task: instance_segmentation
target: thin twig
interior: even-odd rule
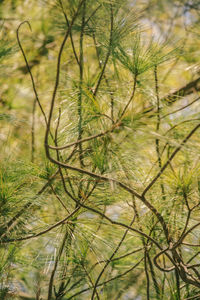
[[[110,34],[108,50],[103,66],[101,72],[96,86],[94,91],[93,95],[96,96],[100,86],[102,80],[104,75],[109,58],[110,57],[112,48],[113,34],[114,19],[113,16],[113,8],[111,3],[110,5],[111,16],[110,21]]]
[[[62,255],[64,248],[68,235],[68,230],[66,230],[66,232],[61,243],[61,245],[59,249],[58,254],[56,257],[53,269],[51,273],[48,289],[48,295],[47,300],[51,300],[52,298],[52,291],[54,279],[55,273],[58,266],[59,261]]]
[[[35,119],[36,103],[36,99],[34,99],[33,103],[32,114],[32,118],[31,133],[31,160],[32,164],[34,162],[35,148]]]
[[[167,161],[162,167],[161,169],[154,178],[144,190],[142,195],[144,196],[147,192],[155,183],[160,177],[170,163],[176,155],[182,148],[194,133],[199,129],[200,125],[199,123],[196,127],[195,126],[191,132],[190,130],[190,132],[181,143],[174,151],[171,155]]]
[[[144,259],[143,256],[136,264],[129,269],[123,273],[116,276],[108,280],[101,283],[99,283],[97,287],[100,287],[105,285],[112,281],[113,281],[126,275],[136,268]],[[88,287],[90,288],[87,288],[83,290],[76,293],[68,298],[66,299],[68,300],[75,299],[73,298],[92,289],[92,287]]]
[[[187,108],[198,101],[200,98],[199,96],[198,98],[197,98],[188,104],[176,110],[164,115],[164,116],[161,117],[161,119],[163,119],[170,115],[174,114],[178,112]]]
[[[96,292],[96,289],[101,278],[106,269],[118,251],[123,243],[127,235],[129,230],[127,229],[123,235],[120,241],[110,257],[102,269],[97,278],[93,288],[93,292],[91,298],[91,300],[93,300]],[[129,226],[132,226],[135,220],[135,216],[134,216]]]
[[[80,206],[78,207],[66,217],[65,218],[61,220],[44,230],[39,232],[39,233],[31,235],[25,237],[9,239],[1,240],[0,243],[8,243],[20,241],[26,240],[38,237],[39,236],[46,234],[46,233],[51,231],[53,229],[63,224],[64,223],[76,213],[80,208]]]

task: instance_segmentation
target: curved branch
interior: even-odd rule
[[[165,272],[170,272],[174,270],[175,268],[175,266],[168,268],[164,268],[160,267],[160,266],[157,262],[157,260],[161,255],[166,254],[166,253],[169,249],[169,247],[165,248],[167,249],[164,249],[155,256],[153,260],[155,265],[160,271]]]
[[[21,43],[19,35],[19,31],[21,27],[23,24],[27,24],[28,25],[30,30],[32,31],[31,25],[30,25],[29,21],[26,20],[19,24],[19,25],[16,32],[17,34],[17,41],[23,56],[26,64],[26,66],[28,70],[29,76],[30,74],[33,89],[37,102],[44,117],[46,125],[47,125],[47,118],[42,106],[40,102],[36,87],[33,75],[30,67],[24,50]]]
[[[59,226],[65,222],[71,217],[79,210],[81,206],[78,206],[75,210],[66,217],[63,219],[59,221],[53,225],[42,231],[34,235],[29,235],[31,236],[24,237],[13,239],[1,240],[0,243],[4,243],[2,244],[8,243],[20,241],[26,240],[30,239],[35,238],[44,234]]]

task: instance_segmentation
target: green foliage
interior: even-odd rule
[[[170,51],[166,54],[166,45],[160,45],[152,40],[151,39],[148,45],[146,40],[142,42],[140,34],[135,33],[131,40],[131,44],[127,50],[127,51],[121,46],[119,46],[119,50],[116,52],[116,56],[123,66],[127,69],[134,75],[139,75],[147,71],[152,68],[161,64],[172,58],[175,54],[175,50]]]
[[[82,0],[0,1],[0,16],[2,20],[0,28],[0,85],[0,161],[0,257],[0,299],[43,299],[54,300],[153,299],[189,299],[199,294],[199,208],[200,200],[199,145],[199,103],[197,97],[199,90],[199,5],[196,1],[120,0]],[[18,47],[16,47],[16,31],[21,22],[29,20],[32,31],[24,24],[20,25]]]

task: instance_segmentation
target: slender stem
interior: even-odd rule
[[[161,123],[160,112],[160,105],[159,88],[158,81],[157,66],[155,65],[154,71],[155,83],[155,87],[157,103],[157,112],[156,110],[157,118],[156,131],[159,132],[160,127]],[[158,164],[161,171],[162,165],[160,150],[160,143],[159,139],[156,139],[155,144],[156,142],[156,151],[158,160]],[[160,187],[161,185],[162,197],[164,201],[165,199],[165,194],[164,185],[162,181]]]
[[[123,273],[116,276],[108,280],[98,284],[98,287],[103,286],[113,281],[126,275],[136,268],[144,259],[145,258],[141,258],[136,264],[129,269]],[[70,300],[79,295],[88,291],[92,289],[92,287],[88,287],[90,288],[85,288],[85,289],[74,294],[65,300]]]
[[[129,100],[123,110],[119,118],[118,117],[118,121],[121,121],[126,112],[126,111],[128,108],[134,97],[136,89],[137,79],[137,74],[135,74],[134,79],[133,88],[132,93]]]
[[[120,241],[110,257],[102,269],[97,278],[93,288],[93,292],[92,295],[91,300],[93,300],[96,292],[96,289],[101,278],[101,277],[112,260],[120,248],[124,241],[128,233],[129,229],[127,229],[123,235]],[[133,224],[135,220],[135,216],[134,216],[129,226],[133,226],[131,225]]]
[[[93,94],[95,95],[93,96],[96,96],[100,86],[101,82],[103,78],[108,61],[111,54],[112,47],[113,35],[114,18],[113,17],[113,8],[111,3],[110,6],[110,38],[109,42],[108,51],[106,56],[105,61],[102,68],[99,79],[97,83],[96,87]]]
[[[80,65],[80,64],[77,53],[75,47],[72,34],[72,31],[70,31],[70,37],[72,48],[74,55],[75,58],[78,65]],[[66,13],[63,6],[62,0],[59,0],[60,6],[66,22],[66,23],[69,28],[69,21]]]
[[[38,100],[34,99],[33,103],[32,114],[32,118],[31,133],[31,160],[32,164],[34,162],[35,150],[35,117],[36,105],[36,101]]]
[[[147,298],[145,299],[150,300],[150,282],[148,269],[147,262],[147,251],[145,251],[144,256],[144,266],[146,278],[146,296]]]
[[[78,105],[78,119],[79,117],[78,124],[78,140],[81,140],[83,132],[82,123],[83,116],[81,115],[83,114],[82,109],[82,90],[83,80],[84,62],[83,43],[84,32],[85,22],[86,6],[86,2],[84,2],[82,10],[82,20],[80,38],[80,45],[79,50],[80,48],[79,67],[79,86]],[[78,144],[79,150],[79,155],[80,167],[83,168],[84,166],[83,157],[83,153],[82,144],[80,143]]]
[[[144,190],[142,195],[145,195],[149,189],[153,186],[160,177],[165,170],[171,162],[176,155],[182,148],[194,133],[199,129],[200,125],[199,123],[197,126],[193,128],[193,129],[185,138],[177,148],[176,148],[167,161],[162,167],[161,169],[154,178]]]
[[[66,241],[68,237],[68,230],[66,230],[66,232],[64,236],[58,252],[58,254],[55,261],[54,267],[51,273],[49,284],[48,291],[48,295],[47,300],[51,300],[52,298],[52,291],[54,280],[56,270],[58,266],[59,261],[62,255]]]
[[[115,258],[114,257],[111,261],[110,259],[106,260],[99,261],[92,266],[90,271],[94,269],[95,267],[96,266],[102,263],[109,261],[113,262],[114,261],[120,260],[135,253],[140,252],[142,250],[144,250],[144,247],[140,247],[142,248],[139,248],[130,252]]]
[[[175,269],[176,284],[177,290],[176,288],[177,296],[177,300],[178,300],[182,299],[180,297],[180,281],[179,274],[177,269]]]
[[[117,128],[118,124],[116,124],[109,129],[105,131],[95,135],[84,138],[68,144],[64,146],[57,147],[50,145],[48,145],[49,148],[53,150],[63,150],[71,147],[75,145],[78,145],[85,142],[101,137],[113,131],[116,126]]]
[[[107,74],[104,74],[104,78],[107,86],[110,92],[109,91],[110,99],[111,114],[110,118],[112,122],[112,124],[116,123],[114,121],[114,98],[113,91],[111,91],[111,90],[108,79],[106,75]],[[100,59],[98,48],[96,40],[95,34],[94,32],[92,36],[93,38],[94,44],[96,51],[96,53],[99,65],[99,68],[102,69],[102,63]]]
[[[161,117],[161,119],[163,119],[170,115],[174,114],[178,112],[187,108],[198,101],[199,101],[200,97],[197,97],[197,98],[188,104],[176,110],[164,115],[164,116]]]
[[[151,277],[152,277],[153,282],[157,297],[157,299],[160,299],[160,295],[161,295],[160,289],[157,281],[156,275],[154,269],[154,267],[151,260],[148,249],[147,252],[147,260],[149,265]]]
[[[94,295],[95,293],[96,295],[98,300],[100,300],[100,298],[97,290],[95,285],[94,284],[92,279],[90,275],[87,271],[87,270],[83,264],[83,266],[84,270],[92,286],[94,292],[95,289]]]
[[[53,193],[57,199],[61,204],[65,210],[69,213],[69,210],[68,209],[62,200],[57,194],[52,184],[50,184],[50,187]]]
[[[51,231],[53,229],[63,224],[64,223],[75,214],[77,213],[80,208],[81,207],[77,207],[73,212],[68,215],[68,216],[61,220],[44,230],[34,235],[35,234],[24,237],[11,239],[2,240],[1,243],[8,243],[13,242],[26,240],[38,237],[39,236],[46,234],[46,233]]]

